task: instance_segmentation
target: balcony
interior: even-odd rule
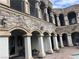
[[[73,25],[63,26],[57,27],[55,31],[59,34],[68,33],[79,32],[79,24],[75,24]]]
[[[1,5],[0,6],[0,27],[1,31],[3,27],[3,29],[11,30],[13,28],[18,27],[26,29],[28,32],[35,31],[33,30],[47,31],[51,33],[52,32],[54,32],[55,26],[54,24],[47,22],[42,19],[37,18],[32,16],[28,14],[22,13],[18,11],[12,9],[8,7]],[[5,24],[5,26],[2,25],[1,22],[2,19],[6,19],[3,21]]]

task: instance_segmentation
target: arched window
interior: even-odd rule
[[[64,26],[65,25],[64,16],[65,15],[61,14],[59,16],[61,26]]]
[[[10,7],[21,12],[24,12],[24,4],[23,0],[10,0]]]
[[[50,23],[53,23],[51,14],[52,10],[49,6],[48,8],[48,12],[49,20]]]
[[[30,15],[35,16],[33,17],[37,17],[36,12],[37,14],[35,6],[36,2],[36,0],[27,0],[29,1],[30,9]]]
[[[78,23],[77,22],[76,17],[76,13],[74,12],[69,12],[68,15],[69,23],[70,25]]]
[[[46,22],[46,16],[44,12],[45,7],[45,3],[41,1],[40,7],[41,11],[41,15],[42,19],[44,19]]]

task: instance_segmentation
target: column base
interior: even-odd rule
[[[69,47],[73,47],[75,45],[68,45]]]
[[[33,57],[28,57],[30,58],[24,58],[27,59],[33,59]]]
[[[39,53],[38,57],[43,58],[47,55],[44,53]]]
[[[59,48],[54,48],[55,51],[59,51]]]
[[[64,48],[64,46],[61,46],[61,48]]]
[[[0,59],[9,59],[9,57],[0,57]]]
[[[53,54],[53,50],[49,50],[45,53],[49,54]]]

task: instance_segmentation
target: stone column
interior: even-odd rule
[[[25,59],[33,59],[32,56],[31,43],[31,35],[26,35],[24,39],[25,41],[24,40],[25,44]]]
[[[39,57],[45,57],[46,53],[45,55],[44,47],[43,36],[43,34],[42,34],[38,37],[38,43],[39,41],[38,45],[39,47],[39,52],[40,52],[38,56]]]
[[[63,47],[64,47],[62,36],[61,34],[60,36],[60,46]]]
[[[57,39],[57,35],[54,35],[53,40],[54,46],[54,50],[59,50],[58,40]]]
[[[30,5],[28,1],[29,0],[22,0],[24,1],[24,5],[25,13],[30,14]]]
[[[49,35],[50,36],[46,36],[45,40],[44,38],[45,41],[44,42],[46,47],[45,50],[46,48],[46,53],[48,53],[52,54],[53,52],[51,40],[51,36]]]
[[[50,22],[49,21],[48,10],[47,11],[48,6],[45,6],[44,11],[46,21]]]
[[[61,26],[60,22],[59,15],[57,15],[57,22],[58,26]]]
[[[79,23],[79,12],[77,12],[77,23]]]
[[[37,12],[37,16],[38,18],[42,18],[41,15],[40,3],[40,2],[41,1],[37,0],[35,4],[36,12]]]
[[[67,15],[64,16],[65,25],[69,25],[69,21]]]
[[[4,31],[0,31],[0,59],[9,59],[9,39],[10,33],[8,33]]]
[[[67,36],[68,46],[73,46],[73,44],[71,34],[68,34]]]

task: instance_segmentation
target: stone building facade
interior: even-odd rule
[[[34,52],[39,52],[35,55],[37,55],[37,57],[45,57],[47,53],[48,54],[52,54],[55,51],[57,51],[61,49],[62,47],[67,46],[72,46],[76,44],[76,40],[75,42],[73,42],[75,38],[77,40],[78,38],[78,21],[79,23],[78,18],[78,6],[65,9],[61,10],[63,9],[57,10],[59,9],[53,9],[52,6],[51,2],[48,0],[1,0],[0,3],[0,59],[11,59],[17,57],[24,57],[26,59],[34,59],[33,56],[34,56]],[[73,36],[77,35],[77,37],[76,38]],[[73,34],[71,38],[71,36],[72,32]],[[71,20],[69,22],[68,18],[69,19]],[[74,38],[72,41],[72,37]],[[69,18],[67,17],[69,16]],[[67,15],[68,13],[68,16]],[[63,20],[60,20],[61,19]]]

